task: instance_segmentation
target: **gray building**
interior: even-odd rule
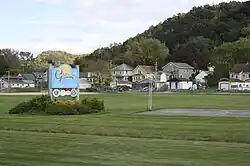
[[[164,74],[165,72],[168,80],[172,78],[170,77],[177,78],[182,78],[189,79],[192,75],[194,72],[194,67],[193,67],[186,63],[169,62],[169,63],[162,67]]]

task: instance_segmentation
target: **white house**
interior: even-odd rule
[[[113,78],[114,82],[115,80],[124,81],[128,81],[132,82],[132,77],[134,68],[128,65],[123,63],[123,64],[120,65],[116,67],[111,70],[111,74]]]
[[[235,64],[234,66],[229,73],[229,78],[232,79],[238,79],[244,81],[250,79],[250,64],[248,63],[244,63],[242,64]]]
[[[166,73],[163,72],[163,71],[159,71],[155,73],[153,77],[155,84],[155,88],[159,90],[161,88],[165,86],[168,86],[167,77]]]

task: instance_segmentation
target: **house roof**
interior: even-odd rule
[[[24,81],[22,80],[10,80],[10,84],[24,84]]]
[[[133,69],[134,68],[128,65],[123,63],[123,64],[120,65],[115,67],[116,68],[111,69],[114,71],[130,71],[128,70],[132,71]]]
[[[36,80],[36,78],[34,74],[30,73],[24,73],[22,74],[21,74],[24,80]]]
[[[146,73],[153,73],[154,71],[154,66],[138,65],[140,66],[138,67],[141,67],[144,71],[145,69]]]
[[[186,63],[176,62],[169,62],[168,64],[162,67],[163,68],[165,68],[167,65],[172,64],[179,68],[186,68],[191,69],[195,68]]]
[[[37,78],[42,78],[44,74],[44,72],[33,72],[33,75]]]
[[[232,67],[231,72],[237,73],[244,72],[250,72],[250,64],[246,63],[242,64],[235,64],[233,68]]]

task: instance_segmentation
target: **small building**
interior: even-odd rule
[[[143,79],[138,81],[134,83],[133,84],[133,88],[138,90],[141,89],[146,88],[144,87],[149,87],[149,85],[151,82],[152,81],[152,84],[154,88],[155,86],[155,80],[150,80],[152,79],[150,78],[145,78],[147,79]]]
[[[169,84],[169,89],[174,90],[187,90],[192,88],[193,82],[188,79],[182,78],[175,78],[168,80]]]
[[[151,78],[153,76],[154,70],[154,66],[148,66],[142,65],[138,65],[133,71],[132,82],[136,82],[140,80],[146,79],[147,78]]]
[[[159,71],[155,73],[153,77],[155,83],[155,87],[157,91],[167,91],[168,89],[168,85],[167,78],[166,74],[162,71]]]
[[[79,81],[79,88],[80,90],[84,90],[88,88],[91,88],[92,87],[91,82],[90,82],[87,80],[83,78],[80,78]]]
[[[250,90],[250,79],[244,81],[237,79],[233,79],[224,78],[220,79],[220,80],[218,84],[218,89],[226,91],[235,90],[241,91],[246,90]]]

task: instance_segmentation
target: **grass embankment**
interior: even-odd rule
[[[57,166],[62,165],[69,166],[86,165],[90,166],[113,165],[130,165],[141,166],[154,165],[187,166],[235,165],[248,166],[250,161],[249,157],[250,149],[250,132],[249,134],[250,123],[249,119],[229,118],[182,117],[150,116],[135,115],[134,113],[145,110],[147,105],[147,98],[146,94],[102,94],[97,96],[105,101],[107,110],[106,114],[78,116],[29,116],[9,115],[5,114],[9,108],[21,101],[31,98],[30,96],[0,96],[0,128],[1,132],[0,147],[0,165],[8,165],[19,166],[50,165]],[[154,108],[206,108],[229,109],[250,109],[249,96],[237,95],[174,95],[158,94],[153,97],[154,101]]]

